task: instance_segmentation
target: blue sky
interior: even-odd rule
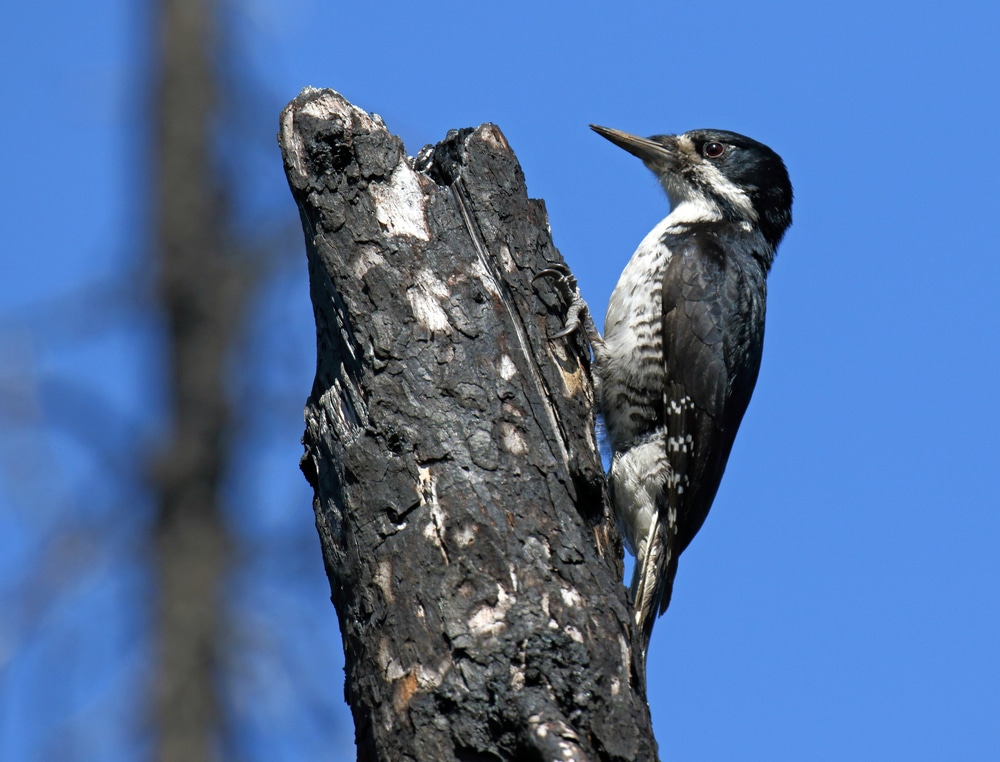
[[[364,109],[379,113],[412,153],[451,129],[491,121],[501,126],[522,162],[531,195],[546,200],[553,234],[600,323],[612,287],[634,246],[666,212],[666,200],[640,162],[587,130],[591,122],[645,135],[713,126],[742,132],[770,145],[786,159],[795,189],[794,221],[772,272],[763,370],[707,526],[681,560],[672,608],[655,630],[649,667],[650,701],[662,754],[673,760],[991,760],[1000,758],[1000,575],[997,555],[1000,434],[997,210],[998,10],[986,3],[666,3],[504,3],[232,2],[230,34],[246,57],[242,73],[263,88],[263,119],[246,127],[264,145],[272,145],[279,109],[305,85],[335,88]],[[116,0],[86,4],[21,4],[0,9],[6,42],[0,55],[2,202],[0,312],[8,326],[31,305],[135,265],[142,166],[140,118],[146,11]],[[141,410],[145,375],[139,338],[120,335],[91,342],[84,352],[59,341],[30,345],[42,372],[82,377],[125,410]],[[292,409],[286,450],[273,452],[256,491],[276,498],[285,520],[311,523],[310,505],[296,468],[301,409]],[[294,218],[276,148],[250,182],[254,203]],[[0,575],[18,562],[19,520],[9,506],[28,500],[0,482]],[[275,313],[311,345],[304,260]],[[308,394],[312,367],[306,362],[288,372]],[[320,583],[317,607],[329,606]],[[59,476],[69,490],[77,475]]]

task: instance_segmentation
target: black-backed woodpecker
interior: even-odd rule
[[[636,623],[643,633],[646,648],[655,620],[669,606],[678,559],[706,520],[758,376],[764,339],[766,280],[778,245],[791,222],[792,188],[783,160],[767,146],[734,132],[708,129],[644,138],[592,124],[592,130],[641,159],[658,178],[669,199],[671,211],[641,242],[618,280],[608,306],[603,339],[587,321],[592,335],[598,402],[613,455],[608,478],[613,505],[628,547],[637,557],[631,588]]]

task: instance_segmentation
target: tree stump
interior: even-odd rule
[[[282,112],[279,139],[289,183],[302,217],[317,332],[317,371],[305,412],[303,471],[314,489],[315,516],[346,655],[346,697],[354,714],[359,760],[650,760],[656,758],[637,641],[622,580],[622,547],[607,501],[595,436],[588,346],[582,332],[550,341],[567,316],[564,289],[540,271],[566,266],[552,243],[543,202],[528,198],[522,171],[502,132],[492,124],[456,131],[411,159],[378,116],[368,115],[332,90],[306,89]]]

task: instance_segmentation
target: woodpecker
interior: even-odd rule
[[[593,348],[596,394],[612,453],[608,482],[615,513],[636,564],[631,586],[635,620],[647,647],[655,620],[669,606],[678,560],[704,522],[717,492],[738,429],[756,383],[761,361],[765,322],[766,282],[777,248],[791,222],[792,188],[783,160],[767,146],[734,132],[708,129],[645,138],[591,124],[594,131],[642,160],[657,177],[668,197],[671,211],[641,242],[625,268],[609,300],[603,339],[587,318]],[[578,311],[568,315],[566,334],[579,324]]]

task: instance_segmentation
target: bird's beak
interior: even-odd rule
[[[591,124],[591,129],[616,145],[639,158],[652,170],[659,171],[672,168],[676,162],[676,139],[672,136],[662,136],[657,140],[647,139],[618,130]]]

